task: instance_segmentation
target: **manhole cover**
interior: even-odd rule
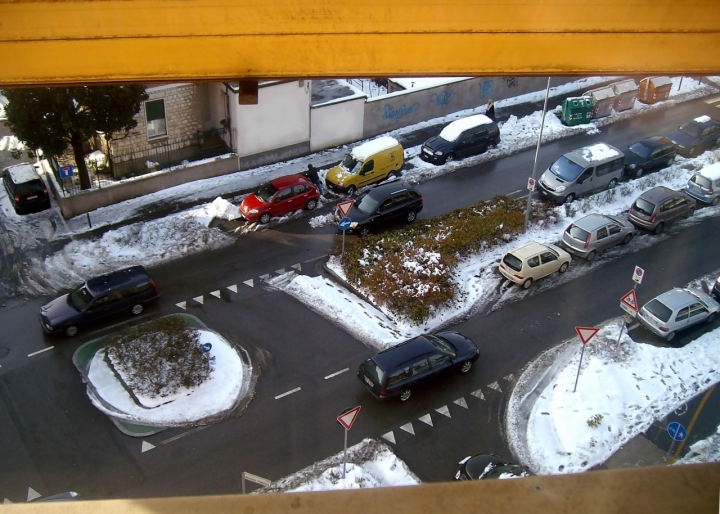
[[[4,358],[5,357],[10,353],[10,349],[6,347],[0,347],[0,359]]]

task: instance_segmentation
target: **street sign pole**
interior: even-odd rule
[[[665,459],[667,461],[671,454],[674,448],[677,441],[684,441],[687,437],[687,432],[684,426],[677,422],[672,422],[668,424],[667,431],[671,438],[672,438],[672,442]]]
[[[546,92],[543,108],[542,116],[538,140],[537,142],[532,175],[533,182],[535,179],[538,156],[542,137],[547,108],[550,87],[551,77],[548,77]],[[529,191],[525,215],[524,231],[527,231],[531,204],[533,193],[533,191]]]
[[[579,378],[579,375],[583,358],[584,354],[585,344],[583,344],[580,361],[579,364],[576,379],[574,388],[573,393],[577,392],[576,391],[577,386]]]
[[[346,428],[344,431],[344,442],[343,463],[343,479],[345,479],[346,473],[346,464],[347,444],[348,431]]]
[[[600,329],[593,327],[574,327],[583,345],[577,373],[576,378],[575,385],[573,391],[575,394],[579,378],[579,375],[584,354],[585,347],[590,340],[598,333]]]
[[[343,462],[343,479],[345,479],[346,473],[347,440],[349,430],[352,426],[362,406],[356,406],[358,407],[345,409],[337,418],[338,423],[344,428],[344,439]]]
[[[351,227],[352,222],[351,218],[347,217],[346,212],[350,207],[352,205],[352,201],[348,203],[351,205],[344,206],[342,210],[341,208],[341,212],[344,216],[338,223],[338,227],[342,232],[342,246],[341,259],[344,255],[345,241],[345,234],[347,229]],[[340,209],[341,204],[337,205]],[[349,202],[343,202],[346,204]]]

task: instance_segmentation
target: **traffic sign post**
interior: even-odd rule
[[[271,481],[262,477],[247,472],[243,472],[241,476],[242,478],[242,494],[245,494],[245,481],[247,480],[262,486],[265,487],[269,486],[271,483]]]
[[[574,388],[573,392],[575,394],[579,378],[579,375],[584,354],[585,347],[588,342],[596,335],[599,329],[594,327],[574,327],[583,345],[580,359]]]
[[[356,419],[361,408],[361,406],[357,406],[357,407],[345,409],[337,418],[338,423],[344,428],[344,441],[343,464],[343,479],[345,478],[346,472],[346,464],[347,442],[347,434]]]
[[[667,431],[671,438],[672,438],[672,442],[667,454],[666,459],[670,456],[672,452],[677,441],[684,441],[687,437],[687,432],[684,426],[677,422],[672,422],[668,424]]]
[[[343,234],[342,239],[342,246],[341,257],[345,256],[344,255],[345,238],[345,234],[346,230],[350,228],[352,221],[350,217],[344,216],[338,223],[338,229],[342,231]]]

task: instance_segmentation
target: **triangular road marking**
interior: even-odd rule
[[[497,381],[488,385],[488,387],[497,391],[502,392],[502,391]]]
[[[281,275],[286,273],[285,269],[283,268],[280,269],[275,271],[276,274]]]
[[[5,498],[4,497],[3,504],[11,504],[14,503],[9,500],[10,499]]]
[[[450,418],[451,416],[448,408],[446,405],[442,407],[434,410],[437,410],[435,411]]]
[[[400,429],[401,429],[413,435],[415,435],[414,429],[412,423],[410,422],[400,427]]]
[[[233,292],[237,293],[237,285],[233,284],[235,285],[228,286],[227,289]]]
[[[394,433],[391,431],[387,433],[382,435],[381,437],[385,439],[394,444],[396,444]]]
[[[205,303],[204,302],[204,297],[202,294],[201,296],[195,297],[192,299],[201,304]]]
[[[301,265],[302,264],[299,263],[291,265],[291,267],[299,271],[301,271]]]
[[[142,444],[141,449],[141,453],[143,453],[152,449],[156,447],[150,443],[143,441]]]
[[[269,274],[263,274],[265,275],[261,275],[259,278],[263,280],[268,280],[270,276]]]
[[[468,406],[464,397],[460,397],[460,398],[454,401],[453,403],[457,404],[457,405],[462,407],[468,409]]]
[[[483,393],[481,389],[479,389],[475,391],[470,394],[482,400],[486,400]]]
[[[209,293],[217,298],[221,298],[221,295],[220,290],[217,290]]]
[[[27,503],[33,500],[42,496],[42,495],[30,487],[28,487],[27,499]]]
[[[184,310],[186,310],[186,301],[182,301],[182,302],[176,304],[176,306]]]
[[[245,284],[251,287],[254,287],[254,283],[253,279],[249,279],[249,280],[242,282]]]
[[[419,420],[429,425],[429,426],[433,426],[432,418],[431,417],[429,413],[425,415],[420,417]]]
[[[515,378],[513,374],[506,375],[508,376],[503,377],[503,379],[510,382],[514,381]]]

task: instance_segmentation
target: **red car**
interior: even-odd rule
[[[272,217],[280,216],[304,208],[311,211],[316,207],[320,196],[316,187],[303,175],[295,174],[277,178],[262,186],[258,192],[247,196],[240,205],[240,212],[247,220],[264,224],[268,223]]]

